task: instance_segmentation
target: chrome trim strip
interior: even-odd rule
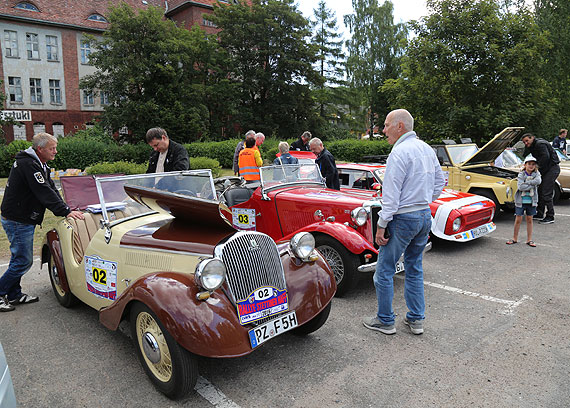
[[[141,250],[155,252],[167,253],[188,255],[202,257],[207,257],[211,258],[213,254],[201,253],[196,253],[185,251],[166,250],[164,249],[144,247],[140,246],[128,245],[119,245],[120,248],[137,250]]]

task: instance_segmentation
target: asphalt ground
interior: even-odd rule
[[[0,338],[6,353],[20,407],[137,407],[141,406],[292,407],[565,407],[570,406],[570,316],[570,253],[568,243],[568,226],[570,222],[570,201],[564,199],[556,208],[556,222],[551,225],[534,224],[536,249],[524,244],[526,230],[523,223],[518,245],[505,246],[513,231],[513,215],[502,213],[496,216],[497,230],[488,236],[463,244],[438,241],[424,258],[426,306],[425,334],[414,336],[402,322],[406,311],[402,277],[396,277],[394,307],[397,314],[397,335],[389,336],[363,328],[361,319],[375,314],[376,300],[371,275],[365,275],[355,290],[343,298],[335,299],[329,320],[319,331],[302,339],[286,333],[262,346],[249,356],[236,359],[199,359],[200,378],[196,392],[183,401],[172,402],[155,390],[143,371],[126,330],[111,332],[99,324],[97,312],[85,306],[68,309],[61,307],[54,298],[45,267],[40,272],[38,262],[23,280],[24,291],[41,296],[39,303],[20,306],[13,312],[0,314]]]

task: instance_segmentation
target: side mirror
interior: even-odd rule
[[[382,187],[383,186],[379,183],[373,183],[372,185],[372,189],[374,190],[381,191]]]

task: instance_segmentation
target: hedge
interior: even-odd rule
[[[147,143],[120,145],[109,137],[98,135],[94,136],[90,132],[79,133],[75,136],[60,138],[58,144],[58,153],[53,161],[49,163],[50,167],[60,170],[71,168],[84,169],[97,163],[127,162],[146,165],[150,154],[152,150]],[[216,142],[207,142],[184,144],[191,158],[192,166],[199,165],[219,172],[220,166],[224,168],[232,168],[234,151],[239,139],[231,139],[226,141]],[[391,146],[384,140],[367,140],[345,139],[325,142],[325,146],[334,156],[339,161],[357,162],[362,161],[362,156],[388,154]],[[23,141],[15,141],[7,145],[0,146],[0,177],[7,177],[15,156],[17,152],[30,146],[31,142]],[[267,138],[261,148],[262,158],[268,163],[272,163],[275,157],[279,140]],[[199,158],[206,158],[214,160],[217,164],[206,161],[202,163]],[[291,143],[297,139],[292,139],[287,141]]]
[[[142,164],[124,161],[117,161],[115,162],[101,162],[88,167],[85,170],[87,174],[124,174],[128,175],[135,174],[142,174],[146,172],[147,168],[147,164],[142,162]],[[213,177],[219,177],[221,170],[220,164],[217,160],[204,157],[194,157],[190,159],[191,169],[211,169]]]

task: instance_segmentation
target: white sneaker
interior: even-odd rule
[[[0,312],[6,312],[15,310],[15,307],[9,303],[6,296],[0,296]]]

